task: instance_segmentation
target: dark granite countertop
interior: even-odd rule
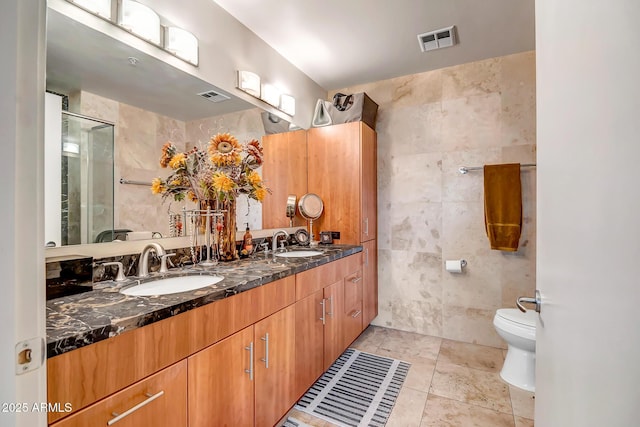
[[[316,248],[325,254],[312,257],[294,258],[275,257],[271,255],[257,254],[247,259],[225,263],[219,263],[212,267],[193,266],[170,270],[167,274],[161,275],[155,274],[151,277],[144,279],[130,277],[124,282],[107,281],[96,283],[92,291],[47,301],[46,311],[47,349],[47,357],[52,357],[120,334],[213,302],[218,300],[324,264],[362,251],[362,246],[346,245],[329,245]],[[129,296],[118,292],[123,288],[163,277],[193,275],[214,274],[225,277],[222,281],[214,285],[191,291],[158,296]]]

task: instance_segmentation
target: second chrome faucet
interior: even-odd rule
[[[141,252],[139,262],[138,277],[149,277],[149,254],[151,251],[155,252],[156,256],[161,259],[161,264],[160,273],[165,273],[168,271],[167,264],[167,258],[171,256],[176,254],[174,253],[167,254],[165,250],[159,243],[155,242],[151,242],[146,245]]]
[[[274,254],[276,250],[278,243],[278,238],[281,234],[285,236],[285,240],[288,239],[289,235],[287,231],[282,229],[281,229],[279,230],[278,230],[273,233],[272,242],[272,250]]]

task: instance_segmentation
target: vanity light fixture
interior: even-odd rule
[[[280,97],[280,102],[278,108],[278,109],[291,116],[295,116],[295,99],[292,95],[282,94]]]
[[[252,72],[238,70],[238,77],[237,88],[255,97],[260,98],[261,96],[261,81],[260,76]]]
[[[140,38],[167,52],[171,53],[182,60],[195,66],[199,65],[198,39],[190,32],[180,28],[171,26],[166,20],[158,15],[153,9],[134,0],[65,0],[110,23],[126,30]]]
[[[111,0],[71,0],[71,2],[90,12],[98,15],[106,19],[111,20],[112,16],[112,4]]]
[[[124,28],[149,41],[157,45],[161,44],[161,32],[160,19],[159,15],[147,6],[132,0],[122,0],[118,18],[118,24]]]
[[[183,29],[175,27],[165,27],[165,31],[164,46],[166,50],[173,53],[180,58],[189,62],[195,65],[198,65],[198,39],[191,33]]]
[[[267,103],[277,108],[281,107],[280,106],[280,102],[281,92],[278,88],[270,84],[266,83],[262,85],[261,95],[260,98]]]
[[[272,84],[266,83],[261,84],[261,80],[260,76],[252,72],[241,70],[237,70],[237,88],[252,96],[261,100],[283,112],[288,115],[295,116],[295,98],[290,95],[281,93],[283,92]]]

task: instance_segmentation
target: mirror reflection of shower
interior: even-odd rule
[[[46,183],[45,196],[45,243],[49,245],[54,242],[56,246],[75,244],[93,243],[101,232],[108,231],[112,232],[114,224],[114,124],[64,111],[52,112],[51,117],[59,117],[59,133],[45,125],[45,179]],[[59,187],[58,192],[53,188],[49,189],[49,185]],[[54,101],[57,105],[60,97]]]

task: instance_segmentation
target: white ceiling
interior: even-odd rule
[[[216,0],[212,0],[230,13],[326,90],[345,88],[350,86],[528,50],[534,50],[534,0]],[[47,88],[63,93],[84,90],[182,120],[191,120],[251,108],[250,104],[231,95],[231,100],[216,104],[194,95],[209,90],[224,91],[156,59],[95,31],[49,8],[47,27]],[[456,24],[459,45],[422,54],[416,35]],[[135,56],[141,60],[135,68],[125,60],[129,56]]]
[[[534,0],[265,0],[213,0],[246,26],[322,87],[329,90],[361,84],[534,49]],[[417,38],[418,34],[440,29],[456,24],[459,45],[422,54]]]
[[[47,51],[46,84],[47,89],[61,94],[71,94],[77,91],[86,91],[167,116],[185,121],[215,116],[251,108],[255,106],[181,70],[101,33],[54,10],[49,7],[47,19]],[[196,95],[211,90],[229,96],[229,100],[219,103],[215,103]],[[128,56],[139,59],[134,67],[127,61]]]

